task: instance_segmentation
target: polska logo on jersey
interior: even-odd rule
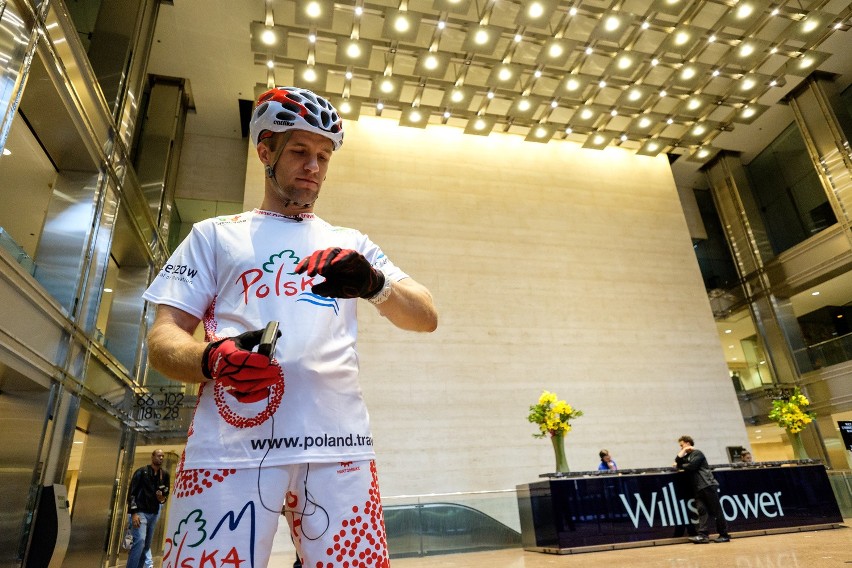
[[[269,297],[289,297],[298,296],[297,301],[305,302],[322,307],[331,308],[337,315],[339,308],[337,300],[313,294],[311,290],[315,282],[313,277],[303,276],[295,274],[295,267],[301,259],[294,251],[287,249],[271,255],[260,267],[247,269],[240,274],[235,283],[239,287],[245,306],[251,302]]]

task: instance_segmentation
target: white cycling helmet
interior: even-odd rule
[[[308,90],[295,87],[276,87],[260,95],[250,123],[250,135],[253,143],[256,147],[261,140],[277,132],[283,132],[291,130],[304,130],[324,136],[332,141],[334,151],[341,147],[343,140],[342,121],[336,109],[325,99]]]

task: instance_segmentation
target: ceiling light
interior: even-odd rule
[[[316,35],[312,33],[308,36],[308,38],[309,42],[313,44],[314,43],[316,42]]]
[[[702,148],[696,153],[696,157],[700,158],[702,159],[707,157],[711,153],[707,150]]]
[[[610,111],[610,115],[613,117],[617,116],[618,114],[617,110],[614,109]]]
[[[554,100],[555,101],[551,101],[550,106],[555,109],[556,108],[558,107],[558,102]]]
[[[748,57],[754,53],[754,45],[747,43],[745,43],[739,48],[738,53],[739,57]]]
[[[675,34],[674,39],[674,44],[680,46],[685,45],[690,39],[690,34],[684,31],[680,31]]]
[[[537,69],[534,73],[534,77],[536,78],[540,78],[542,76],[542,72],[541,71]]]
[[[661,90],[659,93],[659,95],[662,99],[663,98],[667,96],[667,92],[665,90]]]
[[[628,56],[622,56],[618,61],[618,68],[624,70],[624,69],[628,69],[632,64],[633,63],[632,59]]]
[[[607,85],[605,81],[604,80],[600,80],[598,84],[599,88],[605,88]]]
[[[266,64],[269,69],[273,69],[275,65],[274,61],[272,60],[268,60]]]
[[[555,132],[555,126],[544,123],[541,123],[530,128],[526,137],[525,136],[525,141],[541,143],[547,143],[552,137]]]
[[[514,42],[516,43],[520,43],[522,40],[522,36],[519,34],[515,34],[514,38]]]
[[[446,23],[442,20],[440,20],[437,25],[437,28],[441,30],[445,29]]]
[[[529,110],[531,106],[530,100],[526,98],[522,98],[518,103],[518,108],[521,112],[525,112]]]
[[[593,51],[592,47],[587,47],[585,50],[585,54],[587,55],[591,55],[593,52]]]
[[[398,32],[402,34],[406,33],[411,28],[411,24],[406,16],[402,15],[398,15],[394,22],[394,29]]]
[[[452,91],[451,98],[452,102],[461,102],[464,98],[464,93],[460,90],[457,89]]]
[[[757,111],[753,108],[748,107],[744,107],[744,108],[741,114],[745,118],[749,118],[755,115]]]
[[[751,90],[756,84],[755,80],[750,78],[747,78],[742,81],[741,89],[747,91],[747,90]]]
[[[269,45],[274,45],[276,42],[276,35],[271,29],[267,29],[262,32],[261,36],[261,40],[264,44]]]
[[[581,84],[578,80],[574,78],[571,78],[566,81],[565,86],[566,90],[571,91],[575,91],[580,88]]]
[[[364,40],[350,39],[342,39],[338,41],[335,57],[335,61],[338,65],[347,66],[368,67],[370,62],[372,50],[372,42]]]
[[[8,148],[4,148],[3,151],[3,156],[8,156],[12,154],[12,153]]]
[[[384,107],[384,105],[382,102],[378,102],[376,106],[377,110],[382,111]]]
[[[467,134],[471,134],[483,136],[487,136],[493,128],[496,118],[484,116],[474,116],[469,120],[464,132]]]
[[[605,132],[592,132],[586,140],[586,144],[583,144],[583,148],[591,148],[594,150],[603,150],[614,136]]]
[[[432,54],[428,54],[424,60],[424,67],[430,70],[436,69],[438,65],[438,59]]]
[[[819,20],[809,18],[802,23],[802,30],[804,33],[808,33],[814,30],[819,26]]]
[[[695,68],[691,67],[685,67],[681,72],[681,78],[687,81],[695,77],[696,73]]]
[[[650,25],[649,22],[645,21],[644,20],[640,27],[644,30],[645,30],[649,29]]]
[[[713,70],[712,74],[714,77],[718,77],[720,75],[720,71],[718,69],[714,69],[716,70]]]
[[[495,96],[493,91],[488,91],[487,95],[486,95],[489,100],[494,98],[494,96]]]
[[[573,129],[569,127],[568,126],[565,130],[565,134],[567,135],[572,133],[573,131]]]
[[[654,57],[651,61],[651,65],[653,66],[657,66],[659,64],[659,60],[655,58]]]
[[[701,101],[700,100],[696,98],[691,98],[687,103],[687,108],[690,110],[694,110],[698,109],[701,105]]]
[[[415,41],[419,30],[419,25],[422,17],[420,13],[403,10],[391,9],[385,9],[384,20],[381,32],[382,37],[392,40]]]
[[[370,90],[370,98],[381,100],[398,100],[403,86],[403,80],[400,76],[386,75],[377,75],[373,78]]]
[[[777,81],[773,79],[769,84],[771,87],[775,87],[777,85]]]
[[[356,6],[355,9],[355,13],[357,16],[361,16],[363,13],[363,7],[361,6]]]
[[[445,111],[443,114],[443,118],[445,119],[449,119],[451,117],[451,113],[449,111]]]
[[[820,292],[819,291],[815,291],[811,293],[812,296],[816,296],[820,295]]]
[[[621,141],[624,142],[628,140],[628,138],[626,134],[622,134],[620,138]]]
[[[353,76],[352,72],[351,71],[347,71],[345,74],[345,77],[347,80],[351,80]]]
[[[702,125],[698,125],[692,130],[692,134],[695,136],[699,136],[703,134],[707,131],[706,127]]]
[[[489,55],[493,54],[495,48],[500,35],[497,31],[489,27],[488,26],[470,26],[462,44],[462,51],[487,54]]]
[[[338,97],[332,97],[331,101],[342,117],[351,120],[356,120],[359,118],[361,109],[361,102],[357,100],[347,98],[345,99]]]
[[[723,332],[727,334],[733,333],[731,329],[727,329]]]
[[[591,119],[594,115],[594,111],[590,109],[586,108],[581,111],[580,116],[581,120],[587,120]]]
[[[667,124],[670,125],[674,123],[674,122],[672,118],[668,118],[666,121]]]
[[[639,120],[638,125],[640,128],[645,129],[649,127],[652,123],[652,122],[649,118],[645,117],[644,117]]]
[[[533,2],[529,7],[527,11],[528,16],[533,19],[538,19],[543,15],[544,11],[544,7],[538,2]]]
[[[779,14],[779,10],[778,8],[774,8],[771,12],[771,16],[776,16]]]
[[[629,92],[628,99],[631,101],[636,101],[640,99],[642,95],[642,92],[638,89],[633,89]]]
[[[708,39],[708,42],[711,43],[715,42],[717,38],[716,37],[715,35],[711,35]]]
[[[322,8],[318,1],[311,1],[306,4],[304,9],[305,13],[309,18],[314,19],[319,18],[322,14]]]
[[[512,88],[517,81],[520,75],[520,67],[517,65],[504,63],[494,66],[486,79],[486,85],[493,88]]]
[[[647,145],[648,150],[652,151],[656,151],[659,147],[658,143],[652,142]]]
[[[738,19],[744,19],[749,17],[753,13],[754,9],[750,4],[741,4],[737,9],[734,16]]]
[[[558,43],[554,43],[549,47],[548,52],[549,57],[553,58],[557,58],[561,56],[564,52],[564,48]]]
[[[400,119],[400,124],[404,126],[410,126],[414,127],[425,128],[428,123],[428,112],[423,111],[417,107],[409,107],[403,111],[403,113]]]
[[[621,23],[620,19],[615,16],[609,16],[606,20],[604,25],[605,31],[612,32],[616,30],[620,27]]]
[[[576,15],[577,13],[577,8],[575,7],[571,7],[569,10],[569,14],[572,16]]]

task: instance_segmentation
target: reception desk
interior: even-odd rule
[[[527,550],[563,554],[605,549],[684,542],[686,537],[694,534],[697,515],[688,474],[671,470],[632,470],[628,473],[581,474],[546,478],[542,481],[516,486],[523,546]],[[721,503],[732,534],[741,536],[795,530],[800,527],[828,528],[843,521],[823,464],[802,464],[765,467],[714,468],[714,474],[719,483]]]

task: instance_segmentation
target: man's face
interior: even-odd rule
[[[161,466],[164,460],[164,453],[162,450],[158,450],[152,453],[152,465]]]
[[[682,449],[686,447],[690,447],[690,444],[683,440],[679,440],[678,442],[681,449]]]
[[[267,184],[267,196],[271,192],[273,197],[300,205],[313,205],[317,198],[326,175],[333,150],[333,145],[329,138],[310,132],[295,129],[287,141],[275,167],[275,179],[280,189],[273,184]]]

